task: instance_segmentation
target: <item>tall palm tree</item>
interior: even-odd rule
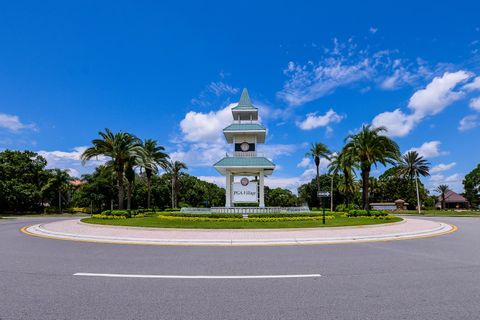
[[[321,199],[318,195],[320,192],[320,176],[319,171],[320,161],[321,157],[330,160],[331,151],[328,148],[325,144],[321,143],[312,143],[309,152],[306,153],[305,157],[313,157],[315,163],[316,169],[316,174],[317,192],[317,196],[319,199],[319,208],[321,205]]]
[[[430,164],[424,157],[419,155],[417,151],[409,151],[401,157],[398,165],[397,166],[397,174],[408,178],[412,185],[413,180],[415,179],[416,188],[417,204],[417,209],[420,214],[421,212],[421,206],[419,193],[419,189],[418,185],[419,175],[425,177],[430,175],[429,170]]]
[[[158,145],[156,140],[150,139],[144,139],[143,144],[144,156],[140,160],[140,166],[144,169],[147,182],[147,208],[150,208],[151,204],[151,184],[152,176],[158,173],[159,167],[165,169],[167,168],[169,156],[164,152],[165,148],[162,146]]]
[[[172,208],[177,208],[178,204],[178,193],[179,185],[178,183],[181,171],[181,170],[186,169],[188,169],[185,163],[184,163],[180,161],[172,161],[174,160],[167,162],[166,170],[171,176],[172,199]]]
[[[94,157],[103,156],[110,158],[106,165],[112,167],[116,174],[118,189],[118,207],[121,211],[124,207],[124,177],[125,165],[130,158],[135,157],[143,153],[141,142],[138,138],[131,134],[122,132],[113,133],[108,128],[103,132],[98,132],[101,138],[92,140],[93,146],[86,149],[83,153],[81,157],[83,164]]]
[[[448,185],[440,185],[434,190],[441,194],[442,201],[441,202],[441,209],[445,209],[445,196],[446,192],[450,190]]]
[[[351,198],[356,189],[354,176],[355,174],[354,168],[355,164],[351,156],[343,149],[341,152],[333,156],[329,165],[329,173],[335,175],[341,172],[343,178],[337,187],[338,191],[342,192],[345,196],[346,204],[348,205]]]
[[[62,192],[68,189],[69,183],[72,179],[67,170],[55,169],[51,169],[53,170],[49,170],[51,174],[50,174],[46,184],[42,188],[41,192],[44,194],[49,193],[49,194],[53,193],[57,193],[58,197],[58,208],[60,213],[62,213]]]
[[[377,166],[377,163],[381,163],[382,165],[395,164],[399,158],[400,154],[398,145],[392,139],[382,134],[387,132],[386,127],[380,127],[374,128],[370,125],[364,125],[358,133],[348,135],[346,139],[345,151],[351,156],[358,165],[360,169],[362,178],[362,200],[363,208],[367,210],[369,209],[369,179],[372,165]]]
[[[133,188],[135,180],[135,167],[137,164],[137,158],[139,158],[135,156],[130,158],[125,162],[125,170],[124,174],[127,181],[127,210],[131,210],[131,205],[133,190]]]

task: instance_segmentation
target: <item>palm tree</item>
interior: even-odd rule
[[[341,181],[338,185],[337,189],[345,195],[346,204],[348,205],[352,195],[356,189],[354,175],[355,174],[354,167],[355,165],[353,161],[351,156],[343,149],[341,152],[333,156],[329,165],[329,174],[337,175],[341,171],[343,179]]]
[[[105,165],[112,167],[116,174],[118,189],[118,207],[121,211],[124,207],[124,177],[125,165],[130,158],[143,154],[141,142],[138,138],[131,134],[122,132],[113,133],[108,128],[103,132],[99,132],[101,139],[96,139],[92,140],[93,146],[86,149],[83,153],[81,157],[83,164],[94,157],[103,156],[110,158]]]
[[[380,127],[374,128],[370,125],[364,125],[358,134],[350,134],[346,139],[346,144],[344,148],[349,155],[358,165],[360,169],[362,178],[362,203],[365,210],[369,210],[369,178],[372,165],[377,166],[377,163],[381,163],[382,165],[395,164],[400,156],[399,147],[392,139],[382,134],[387,132],[386,127]]]
[[[425,177],[430,175],[429,170],[430,163],[423,158],[425,157],[419,155],[417,151],[410,151],[402,156],[397,167],[397,174],[398,174],[404,177],[408,177],[411,183],[415,179],[416,188],[417,204],[418,213],[421,213],[421,205],[420,200],[418,183],[419,175]]]
[[[140,166],[145,170],[145,174],[147,181],[147,208],[150,208],[151,202],[151,184],[152,176],[158,173],[159,166],[165,170],[168,164],[168,160],[169,156],[164,152],[165,148],[163,146],[157,145],[157,141],[150,139],[145,139],[143,143],[144,156],[140,160]]]
[[[57,193],[58,197],[58,208],[60,213],[62,213],[62,192],[68,189],[69,183],[72,179],[67,170],[55,169],[49,170],[51,174],[48,179],[46,184],[42,188],[41,192],[44,194],[48,193],[50,194],[53,192]]]
[[[320,176],[319,171],[320,161],[321,157],[325,158],[329,160],[330,160],[331,151],[328,148],[325,144],[321,143],[312,143],[310,150],[306,153],[305,157],[313,157],[315,162],[316,170],[317,193],[317,195],[318,199],[319,198],[319,208],[321,205],[321,197],[319,197],[320,190]]]
[[[441,194],[442,201],[441,202],[441,209],[445,209],[445,196],[446,192],[450,190],[448,185],[440,185],[434,190]]]
[[[133,188],[135,180],[135,169],[134,169],[137,164],[137,158],[139,158],[135,156],[130,158],[125,162],[125,170],[124,174],[127,181],[127,210],[131,210],[131,203],[133,191]]]
[[[172,161],[174,160],[167,162],[166,170],[171,176],[172,199],[172,208],[177,208],[178,202],[178,183],[181,171],[182,170],[187,168],[186,164],[180,161]]]

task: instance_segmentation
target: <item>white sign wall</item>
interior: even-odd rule
[[[258,201],[258,184],[255,182],[249,182],[246,186],[239,182],[235,182],[237,183],[233,183],[232,194],[234,203],[257,203]]]

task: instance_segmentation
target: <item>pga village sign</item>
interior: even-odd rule
[[[253,181],[251,183],[248,178],[244,177],[238,182],[233,183],[232,193],[233,199],[233,203],[258,203],[258,183]]]

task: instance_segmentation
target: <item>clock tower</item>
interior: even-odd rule
[[[220,173],[226,177],[226,207],[232,207],[236,203],[258,203],[258,207],[265,207],[264,196],[264,177],[270,175],[275,168],[275,164],[268,159],[257,154],[257,145],[265,143],[266,133],[266,128],[259,123],[258,108],[254,107],[250,100],[247,89],[243,89],[239,103],[232,109],[233,123],[222,130],[227,142],[232,145],[233,152],[214,164],[215,169]],[[248,177],[254,177],[251,181]]]

